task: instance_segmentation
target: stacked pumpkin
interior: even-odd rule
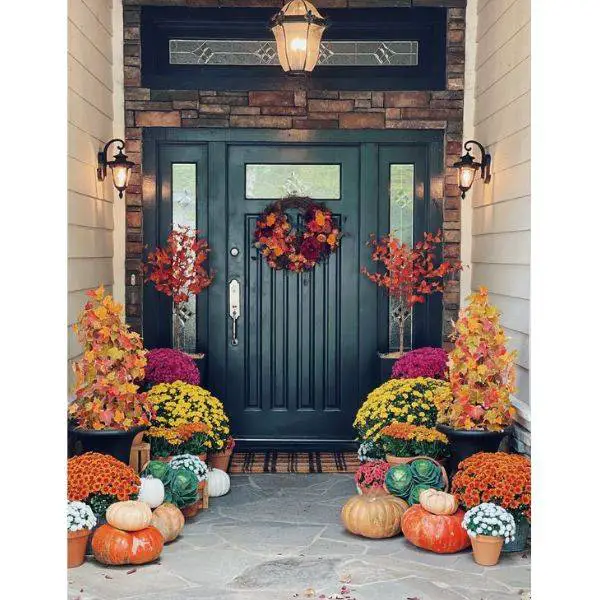
[[[143,501],[122,501],[110,505],[106,512],[107,524],[102,525],[95,531],[92,541],[92,550],[97,561],[109,565],[124,565],[128,564],[139,565],[147,563],[157,559],[162,550],[164,543],[162,534],[157,528],[151,525],[153,516],[150,507]]]
[[[405,511],[401,519],[401,530],[408,541],[420,548],[437,553],[453,553],[461,551],[470,546],[470,539],[462,525],[464,511],[458,508],[458,502],[455,496],[435,489],[429,489],[420,491],[419,498],[419,504],[415,504]]]

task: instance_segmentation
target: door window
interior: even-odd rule
[[[341,165],[337,164],[246,164],[245,177],[245,195],[248,200],[273,200],[288,196],[298,196],[309,197],[314,200],[339,200],[341,196]]]
[[[389,179],[390,233],[408,246],[412,246],[413,238],[414,181],[415,177],[414,164],[390,164]],[[399,334],[395,319],[392,318],[392,314],[396,307],[396,303],[393,298],[389,298],[389,344],[390,350],[396,350],[400,347],[399,340]],[[405,349],[412,347],[412,315],[405,326],[404,345]]]
[[[174,228],[183,227],[197,228],[197,203],[196,199],[197,179],[197,165],[193,163],[173,163],[171,168],[172,194],[172,223]],[[188,302],[184,304],[180,316],[173,311],[172,318],[172,331],[173,347],[188,352],[196,352],[196,308],[197,302],[195,296],[191,296]]]

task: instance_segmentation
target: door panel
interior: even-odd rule
[[[227,353],[229,396],[233,398],[235,413],[242,416],[244,436],[257,439],[274,438],[294,438],[342,439],[347,436],[356,406],[351,390],[356,388],[358,357],[358,327],[343,325],[355,321],[358,308],[358,254],[359,224],[358,220],[360,156],[358,147],[279,146],[278,147],[230,146],[228,176],[228,249],[239,248],[237,257],[229,256],[228,280],[239,279],[243,292],[238,346],[228,344]],[[252,244],[257,217],[273,200],[246,199],[246,166],[255,165],[284,164],[302,165],[329,164],[341,165],[341,192],[337,200],[324,201],[342,227],[344,235],[340,249],[325,263],[306,273],[300,274],[270,269]],[[299,220],[298,211],[290,211],[290,215]]]

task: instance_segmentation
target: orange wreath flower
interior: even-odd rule
[[[132,468],[111,456],[93,452],[89,452],[82,455],[74,457],[68,460],[67,468],[68,481],[67,496],[69,501],[76,501],[89,502],[89,497],[97,494],[116,495],[119,500],[128,500],[138,495],[141,480]]]
[[[531,462],[526,456],[501,452],[493,453],[487,453],[481,452],[461,461],[452,483],[452,493],[456,495],[462,508],[469,509],[483,502],[493,502],[514,513],[517,517],[521,515],[531,520]]]
[[[256,246],[271,268],[278,270],[285,269],[295,272],[301,272],[312,269],[317,264],[327,259],[339,246],[342,235],[334,220],[332,213],[324,205],[315,203],[308,199],[292,197],[269,205],[258,219],[254,236]],[[290,218],[285,211],[286,207],[299,208],[303,211],[303,227],[295,229]]]

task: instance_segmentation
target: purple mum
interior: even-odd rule
[[[151,384],[162,383],[171,383],[178,380],[194,385],[200,385],[200,375],[197,367],[192,358],[178,350],[167,348],[156,349],[150,350],[147,356],[147,365],[145,371],[145,380]]]
[[[406,353],[394,363],[392,371],[392,378],[400,379],[407,378],[426,377],[447,380],[447,369],[448,355],[442,348],[432,347],[424,347]]]

